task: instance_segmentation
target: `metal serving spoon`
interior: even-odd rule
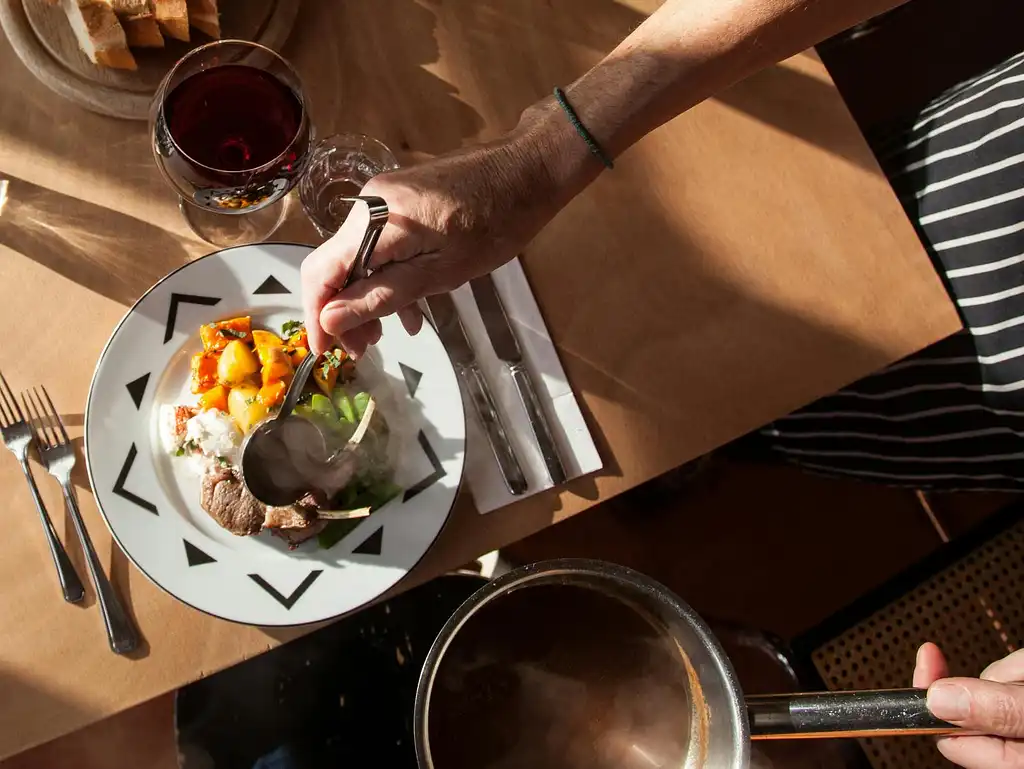
[[[305,473],[300,472],[302,463],[329,461],[325,438],[313,422],[292,415],[316,361],[316,356],[308,355],[295,372],[280,409],[275,416],[262,422],[247,436],[242,445],[239,464],[243,482],[251,494],[260,501],[271,506],[281,506],[293,503],[309,490],[305,485]],[[388,206],[382,198],[374,196],[339,196],[338,200],[367,205],[369,221],[352,266],[342,286],[342,290],[369,274],[369,262],[389,215]],[[294,448],[302,446],[304,457],[294,457]],[[283,464],[281,460],[286,457],[292,461]]]

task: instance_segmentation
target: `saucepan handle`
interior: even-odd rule
[[[887,690],[844,691],[755,696],[746,698],[752,740],[817,738],[865,737],[962,733],[959,728],[932,715],[926,706],[926,689],[895,689]]]

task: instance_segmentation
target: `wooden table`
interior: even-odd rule
[[[463,497],[437,546],[403,586],[422,581],[618,494],[955,331],[960,323],[917,239],[818,59],[807,53],[754,77],[648,137],[551,224],[528,250],[525,267],[606,462],[604,473],[484,517]],[[82,415],[92,368],[110,331],[130,303],[163,274],[206,250],[189,238],[150,156],[145,126],[101,118],[65,104],[27,76],[4,41],[0,44],[0,175],[11,181],[0,222],[1,366],[15,388],[45,381],[80,443]],[[321,133],[344,129],[374,134],[411,160],[494,135],[514,124],[522,108],[591,66],[657,4],[638,0],[454,0],[352,0],[346,3],[307,2],[285,52],[304,76]],[[297,631],[240,627],[199,614],[152,586],[111,543],[79,467],[77,478],[85,516],[101,556],[147,639],[142,653],[129,660],[108,652],[92,597],[83,609],[62,604],[26,486],[11,456],[0,454],[5,532],[0,566],[0,758],[74,731],[295,637]],[[97,728],[117,736],[135,732],[126,716]],[[62,509],[54,483],[45,482],[44,495],[51,512]]]

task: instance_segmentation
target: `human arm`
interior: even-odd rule
[[[598,176],[602,168],[554,100],[549,97],[527,108],[517,126],[499,139],[372,179],[363,192],[385,198],[393,214],[377,246],[372,266],[384,269],[340,292],[362,233],[360,219],[352,216],[338,233],[309,257],[303,267],[303,290],[307,325],[314,350],[322,350],[335,335],[356,355],[380,337],[379,317],[399,311],[410,331],[419,327],[414,303],[418,298],[452,289],[467,280],[490,271],[517,255],[547,222]],[[902,0],[668,0],[595,67],[565,89],[569,99],[582,121],[611,156],[617,156],[650,131],[739,80],[863,20],[899,5]]]

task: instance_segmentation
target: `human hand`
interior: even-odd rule
[[[556,177],[560,152],[559,135],[564,136],[569,123],[541,105],[527,110],[518,128],[499,140],[375,177],[363,189],[362,194],[382,197],[389,206],[389,218],[369,264],[374,274],[341,290],[366,226],[366,210],[356,206],[337,234],[313,252],[302,264],[302,287],[306,327],[313,352],[323,352],[336,337],[350,354],[358,356],[381,338],[381,317],[397,312],[410,334],[418,332],[422,319],[415,303],[423,297],[451,290],[468,280],[487,273],[513,258],[577,191]],[[578,137],[571,136],[571,151],[587,153]]]
[[[1024,650],[1019,650],[988,666],[978,679],[966,678],[949,678],[948,665],[942,652],[935,644],[925,643],[918,652],[913,684],[916,688],[928,688],[927,704],[932,715],[966,729],[999,736],[964,736],[944,737],[938,740],[938,749],[947,759],[967,769],[1024,769],[1024,685]]]

